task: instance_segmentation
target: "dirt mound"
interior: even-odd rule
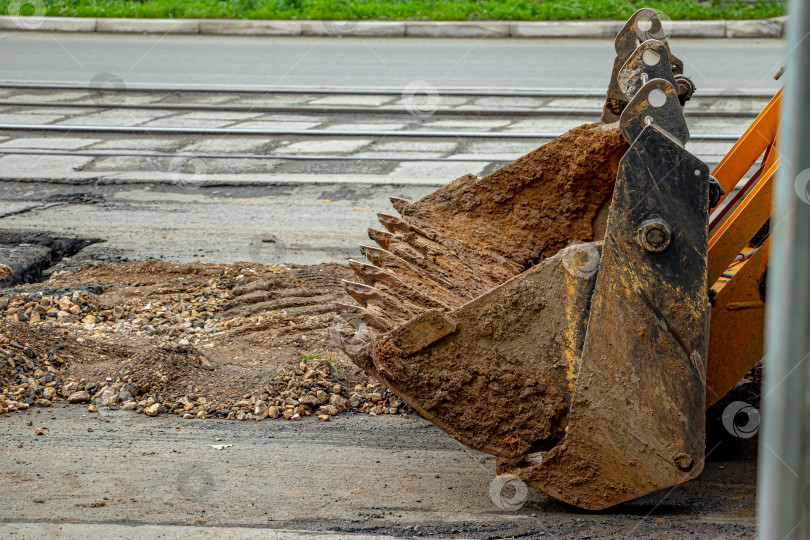
[[[589,124],[576,128],[483,178],[466,175],[414,203],[400,199],[391,200],[401,217],[380,215],[380,221],[387,231],[369,230],[369,235],[381,248],[363,247],[363,251],[374,266],[352,261],[352,268],[368,286],[349,284],[346,291],[367,310],[347,315],[349,319],[360,314],[371,329],[362,339],[368,343],[375,335],[400,325],[429,309],[454,309],[482,295],[572,243],[590,241],[603,237],[606,217],[619,162],[628,147],[616,126]]]
[[[253,419],[275,415],[292,418],[315,414],[328,417],[348,409],[375,414],[406,412],[399,400],[353,366],[329,338],[329,328],[343,294],[339,282],[353,274],[348,268],[334,264],[303,267],[246,264],[219,265],[198,263],[181,265],[154,260],[140,262],[95,264],[57,273],[46,281],[0,292],[0,412],[59,402],[90,403],[90,411],[129,410],[151,414],[173,413],[184,416]]]
[[[215,367],[194,347],[187,345],[174,346],[170,345],[162,345],[148,350],[125,360],[119,365],[113,376],[118,379],[125,380],[138,390],[137,395],[153,389],[162,393],[177,393],[189,386],[188,381],[192,381],[201,375],[200,370],[214,371]]]

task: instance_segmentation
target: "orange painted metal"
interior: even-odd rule
[[[760,280],[767,267],[770,242],[770,236],[750,259],[734,265],[731,270],[735,274],[727,283],[717,284],[715,290],[719,290],[713,301],[710,326],[706,384],[707,407],[716,402],[735,386],[745,374],[761,360],[763,355],[765,304],[760,294]]]
[[[707,364],[706,389],[707,406],[716,402],[732,389],[763,357],[765,302],[761,294],[760,283],[767,267],[770,242],[770,236],[750,257],[739,261],[741,252],[745,251],[754,236],[770,218],[773,180],[778,167],[778,153],[776,145],[781,91],[776,94],[712,173],[728,194],[736,186],[760,156],[765,154],[758,170],[722,212],[714,219],[710,230],[708,260],[708,282],[713,293]]]
[[[708,264],[708,283],[712,285],[730,265],[734,259],[766,222],[771,214],[771,203],[773,179],[779,164],[774,164],[766,171],[733,210],[711,235],[709,241]]]
[[[782,92],[780,89],[738,140],[724,158],[715,168],[712,174],[719,182],[724,191],[728,194],[763,153],[776,139],[779,121],[779,111],[781,100]]]

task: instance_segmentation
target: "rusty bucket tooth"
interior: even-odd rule
[[[400,232],[407,233],[415,232],[419,233],[419,231],[411,226],[406,221],[399,217],[382,213],[378,213],[377,215],[380,222],[389,232],[394,233],[398,231]]]
[[[384,321],[376,317],[369,311],[359,306],[339,303],[336,305],[338,309],[338,313],[343,317],[347,318],[352,317],[356,317],[373,328],[379,331],[384,332],[388,331],[390,327],[384,323]]]
[[[382,249],[389,249],[389,241],[393,236],[391,233],[378,230],[377,229],[369,228],[368,233],[369,238],[379,245]]]
[[[354,299],[373,314],[388,323],[400,323],[408,320],[424,309],[424,307],[413,303],[412,299],[401,297],[386,291],[355,282],[343,281],[344,290]]]
[[[377,283],[382,283],[394,287],[398,285],[397,279],[390,273],[376,266],[365,264],[350,258],[349,265],[362,280],[367,284],[373,286]]]
[[[360,244],[360,249],[364,256],[373,264],[377,265],[377,261],[385,259],[395,258],[395,256],[384,248],[379,248],[371,246]]]
[[[344,280],[342,283],[345,291],[354,299],[363,306],[367,306],[369,302],[381,300],[380,291],[372,287],[358,283],[346,281]]]
[[[474,297],[465,289],[459,291],[457,284],[435,272],[427,273],[388,251],[378,248],[360,245],[361,252],[376,266],[392,273],[399,279],[408,283],[413,288],[424,291],[434,292],[442,298],[445,298],[450,305],[460,305]]]
[[[447,309],[447,305],[427,291],[420,287],[420,283],[409,283],[405,275],[405,279],[400,279],[391,273],[376,266],[364,264],[353,260],[349,260],[350,267],[368,284],[376,287],[383,292],[388,292],[399,298],[406,299],[412,304],[420,306],[424,309]]]
[[[452,242],[445,238],[433,240],[421,235],[396,232],[388,241],[388,250],[429,274],[441,275],[446,279],[454,281],[460,286],[473,289],[477,296],[521,272],[523,267],[504,258],[498,254],[482,250],[477,250],[463,242]]]
[[[390,197],[390,201],[395,210],[402,215],[406,215],[407,211],[413,208],[413,204],[412,202],[402,198]]]

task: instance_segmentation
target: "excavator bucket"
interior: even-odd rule
[[[711,175],[707,166],[683,148],[689,136],[682,112],[684,92],[672,69],[681,66],[660,34],[661,22],[653,10],[642,9],[633,16],[616,39],[617,58],[602,120],[615,121],[580,126],[485,177],[464,176],[418,201],[391,199],[398,216],[379,214],[383,230],[368,231],[376,246],[360,247],[371,264],[350,261],[359,281],[345,283],[346,291],[359,305],[346,306],[333,327],[333,336],[357,365],[389,387],[423,417],[469,447],[498,456],[497,473],[510,474],[559,499],[587,509],[600,509],[694,478],[703,467],[709,309],[706,284]]]

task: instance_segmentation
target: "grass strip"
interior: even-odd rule
[[[133,0],[0,0],[0,13],[27,16],[45,13],[50,16],[85,17],[255,19],[280,20],[310,19],[319,20],[428,20],[445,21],[478,20],[536,21],[592,19],[624,20],[641,7],[650,7],[672,20],[755,19],[785,15],[785,2],[781,0],[760,0],[755,2],[734,0],[451,0]]]

